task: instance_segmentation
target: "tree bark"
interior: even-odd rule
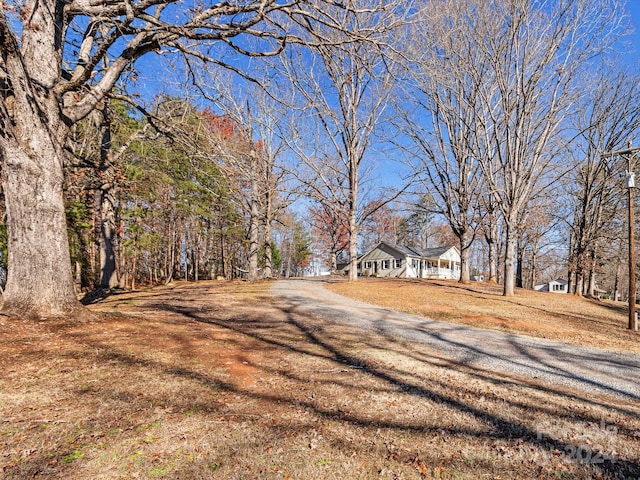
[[[348,279],[351,282],[358,280],[358,273],[357,269],[358,259],[357,234],[357,216],[356,207],[357,203],[358,171],[358,166],[352,166],[350,174],[351,181],[350,190],[349,223],[349,249],[350,263]]]
[[[2,164],[8,235],[8,263],[7,282],[3,298],[3,310],[20,315],[49,316],[63,315],[80,309],[74,290],[63,197],[63,146],[68,133],[68,126],[63,122],[58,98],[50,89],[57,82],[61,59],[53,42],[61,29],[62,3],[45,2],[36,8],[32,5],[28,14],[29,24],[23,27],[20,45],[11,31],[4,10],[0,12],[0,40],[3,71],[8,75],[2,82],[0,101],[0,158]]]
[[[251,161],[254,163],[254,168],[251,168],[250,207],[249,247],[249,254],[248,277],[248,281],[254,281],[258,279],[259,236],[259,211],[258,196],[259,190],[257,174],[255,171],[255,153]]]
[[[263,227],[264,233],[263,246],[264,244],[264,261],[263,278],[270,279],[273,277],[273,261],[272,238],[272,218],[273,214],[272,212],[273,208],[272,203],[272,188],[266,188],[265,192],[264,223]]]
[[[527,287],[531,289],[534,289],[536,283],[537,269],[537,254],[538,248],[537,244],[533,245],[531,259],[531,264],[529,280],[529,284]]]
[[[3,142],[1,154],[4,160],[5,172],[3,185],[6,205],[8,236],[8,263],[7,282],[3,298],[3,310],[12,313],[40,316],[55,316],[67,314],[80,308],[75,295],[68,241],[63,194],[62,150],[61,143],[65,133],[65,126],[58,126],[58,138],[51,138],[51,130],[41,125],[32,125],[27,138],[21,139],[17,142]]]
[[[460,277],[459,282],[465,284],[470,283],[469,255],[470,242],[468,240],[469,233],[465,232],[459,236],[461,261],[460,264]]]
[[[584,271],[582,267],[579,267],[578,271],[576,272],[576,276],[575,295],[579,296],[583,296],[584,290]]]
[[[517,247],[516,254],[517,261],[516,270],[516,288],[523,288],[523,273],[524,255],[524,251],[522,243],[522,237],[520,232],[519,232],[516,244],[516,249]]]
[[[330,270],[331,274],[335,274],[337,271],[337,254],[335,251],[331,251],[330,254]]]
[[[101,111],[97,112],[100,116],[100,123],[99,127],[101,132],[99,177],[100,183],[99,193],[100,225],[99,251],[100,265],[100,288],[108,289],[117,287],[119,283],[117,272],[117,267],[115,247],[116,232],[115,183],[114,167],[111,158],[111,129],[107,106]]]
[[[498,283],[498,248],[497,244],[498,228],[493,209],[489,215],[488,225],[484,234],[488,249],[488,253],[489,275],[488,282],[493,283]]]
[[[514,269],[515,263],[515,246],[517,233],[513,227],[507,224],[506,229],[505,262],[504,260],[504,277],[503,296],[515,296],[515,273]]]
[[[587,295],[592,298],[596,298],[596,276],[597,256],[595,251],[591,251],[591,257],[589,273],[589,277],[587,291]]]

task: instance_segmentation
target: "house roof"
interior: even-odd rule
[[[549,282],[541,284],[534,285],[534,289],[540,291],[549,291],[549,285],[554,284],[560,284],[558,285],[568,286],[568,282],[564,279],[558,278],[559,279],[550,280]]]
[[[368,252],[368,253],[378,248],[383,244],[399,252],[406,256],[428,258],[439,258],[452,248],[457,248],[454,246],[448,246],[423,249],[416,248],[400,245],[393,244],[386,242],[381,242]]]

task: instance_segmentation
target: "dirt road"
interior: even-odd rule
[[[631,400],[640,400],[640,355],[618,353],[600,349],[581,347],[529,337],[468,327],[396,312],[352,300],[333,293],[323,288],[323,282],[316,280],[284,280],[273,284],[272,293],[282,299],[293,312],[321,317],[327,322],[360,325],[364,331],[372,330],[382,334],[406,338],[435,349],[455,362],[491,370],[528,376],[547,384],[579,388],[587,392],[614,395]]]

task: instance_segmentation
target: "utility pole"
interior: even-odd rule
[[[629,272],[628,307],[628,329],[632,330],[637,328],[635,317],[636,317],[636,288],[635,261],[634,204],[635,173],[634,171],[635,163],[640,147],[632,147],[629,141],[629,148],[610,152],[604,154],[601,156],[619,156],[628,160],[628,166],[626,176],[626,184],[628,192],[628,242],[629,250],[628,254],[629,260],[628,268]]]
[[[635,266],[635,260],[634,221],[634,199],[635,177],[634,172],[630,169],[627,173],[628,207],[628,220],[629,224],[628,233],[629,257],[629,308],[628,329],[632,329],[635,322],[636,289]],[[628,163],[632,163],[630,159]]]

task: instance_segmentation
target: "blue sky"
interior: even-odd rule
[[[631,37],[634,43],[632,51],[629,52],[628,57],[630,62],[637,62],[640,57],[640,0],[628,0],[627,7],[636,30]]]

